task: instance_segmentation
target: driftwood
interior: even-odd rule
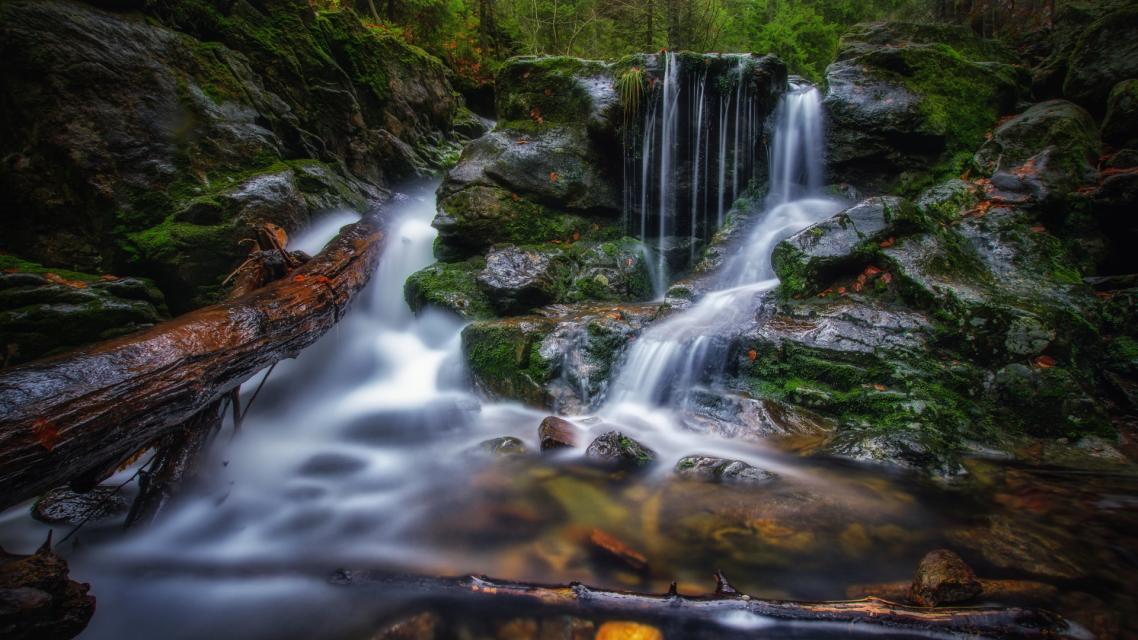
[[[267,366],[296,354],[317,340],[341,318],[355,295],[367,284],[378,263],[383,244],[381,222],[375,214],[343,229],[322,253],[281,280],[238,298],[192,312],[147,330],[82,349],[58,357],[0,371],[0,508],[5,508],[64,483],[111,468],[141,448],[161,438]]]
[[[699,596],[678,595],[674,582],[669,593],[659,595],[602,590],[575,583],[563,587],[501,581],[483,577],[444,578],[416,576],[378,571],[351,571],[341,570],[330,579],[334,584],[387,590],[428,600],[457,600],[492,601],[502,604],[515,603],[529,614],[564,613],[582,617],[634,619],[722,624],[727,616],[751,615],[782,622],[836,623],[846,625],[864,625],[867,630],[875,629],[926,634],[953,635],[958,634],[986,638],[1074,638],[1080,635],[1063,617],[1051,612],[1037,609],[978,607],[948,607],[926,608],[898,604],[874,597],[845,601],[805,602],[756,599],[737,592],[720,572],[716,574],[717,586],[714,594]]]

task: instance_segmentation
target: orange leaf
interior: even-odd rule
[[[512,201],[516,201],[515,202],[519,200],[519,196],[515,193],[512,193],[511,196]]]
[[[331,279],[328,277],[323,275],[319,275],[314,277],[315,282],[326,284],[331,283]]]
[[[839,295],[843,295],[842,296],[846,295],[846,288],[844,287],[839,287],[838,290]]]
[[[1046,232],[1046,228],[1042,225],[1038,225],[1031,227],[1030,230],[1035,233],[1042,233]]]
[[[1057,364],[1055,360],[1052,356],[1042,355],[1035,358],[1034,362],[1036,366],[1042,369],[1048,369],[1053,367]]]
[[[53,283],[76,289],[85,289],[88,285],[83,282],[75,280],[68,280],[54,273],[49,272],[44,274],[44,278]]]
[[[758,355],[756,350],[752,350],[748,351],[748,357],[750,361],[752,363],[756,361]]]
[[[885,249],[889,248],[893,246],[895,242],[895,237],[891,237],[882,242],[878,244],[880,248]]]
[[[555,172],[550,172],[549,177],[550,181],[555,183],[558,182],[559,178],[558,174]]]
[[[886,386],[879,383],[873,385],[874,389],[875,389],[880,392],[883,392],[887,390]]]
[[[114,275],[109,274],[105,274],[101,276],[101,280],[109,282],[111,281],[115,281],[119,279],[119,277]]]
[[[872,265],[865,268],[864,274],[867,276],[873,276],[882,273],[880,269]]]
[[[881,276],[881,280],[887,284],[891,283],[893,279],[893,277],[890,273],[886,272]]]
[[[306,276],[302,275],[296,275],[293,279],[293,281],[298,283],[303,282],[306,280]]]
[[[60,434],[57,427],[45,419],[41,418],[35,420],[33,424],[33,430],[35,438],[40,445],[49,452],[51,452],[60,438]]]
[[[575,242],[579,241],[581,236],[580,235],[579,231],[575,230],[572,236],[573,241]]]

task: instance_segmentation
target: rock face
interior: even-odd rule
[[[1132,5],[1107,13],[1093,22],[1079,36],[1067,64],[1068,70],[1063,86],[1064,95],[1085,106],[1093,112],[1100,115],[1104,112],[1108,96],[1114,87],[1121,81],[1138,77],[1138,8]]]
[[[97,277],[64,270],[55,270],[0,254],[0,362],[0,366],[14,365],[88,343],[121,335],[156,324],[168,316],[164,297],[151,281],[137,278]]]
[[[1012,65],[1013,54],[994,43],[976,39],[963,28],[899,23],[861,24],[841,39],[837,61],[826,70],[827,91],[824,102],[828,118],[827,158],[833,174],[864,189],[881,192],[898,185],[911,191],[932,174],[958,174],[961,162],[973,153],[999,115],[1011,111],[1028,80]]]
[[[257,224],[270,221],[290,231],[307,225],[312,213],[335,207],[364,208],[384,198],[387,184],[439,165],[437,151],[458,107],[441,63],[418,50],[369,29],[351,11],[315,12],[302,0],[201,1],[133,3],[134,13],[116,13],[73,1],[14,1],[0,7],[0,53],[6,62],[0,75],[2,137],[0,184],[6,216],[0,249],[50,267],[63,266],[87,273],[112,273],[152,277],[176,313],[217,299],[221,281],[248,251],[237,243]]]
[[[551,303],[558,298],[558,286],[562,273],[569,269],[568,260],[559,252],[548,252],[520,249],[511,244],[491,251],[486,257],[486,267],[477,275],[477,282],[490,300],[495,309],[504,314],[524,311]]]

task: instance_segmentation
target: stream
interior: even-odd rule
[[[437,180],[407,185],[385,213],[393,222],[381,264],[369,287],[340,325],[294,360],[281,362],[268,378],[238,433],[226,424],[202,473],[203,481],[148,528],[123,534],[117,523],[92,523],[61,546],[76,579],[90,582],[99,607],[83,638],[369,638],[390,615],[434,607],[443,619],[512,620],[526,612],[452,609],[402,594],[334,586],[326,578],[336,568],[374,568],[432,575],[485,574],[496,578],[662,592],[675,580],[681,593],[710,593],[715,569],[723,569],[740,591],[764,598],[844,599],[854,585],[909,580],[924,553],[944,546],[959,551],[982,577],[1038,580],[1060,588],[1055,606],[1084,625],[1135,631],[1134,575],[1138,575],[1138,482],[1132,477],[1030,467],[989,459],[970,460],[968,477],[949,482],[837,459],[803,457],[814,443],[803,437],[751,442],[724,439],[686,429],[681,412],[693,393],[714,382],[720,339],[753,323],[761,298],[777,284],[769,259],[776,242],[841,210],[847,204],[821,195],[818,91],[798,86],[777,111],[769,194],[745,247],[724,266],[713,293],[647,329],[630,347],[605,401],[591,415],[569,416],[586,441],[615,428],[654,449],[659,462],[644,473],[613,473],[585,464],[581,450],[497,458],[478,454],[479,442],[512,435],[537,452],[537,427],[547,413],[483,399],[471,392],[460,354],[461,321],[441,313],[411,314],[402,297],[406,277],[431,263]],[[777,475],[777,480],[751,487],[678,481],[671,471],[681,458],[694,454],[739,460]],[[28,519],[26,504],[0,516],[0,530],[8,550],[31,550],[41,542],[49,526]],[[754,620],[743,626],[757,637],[828,637],[866,633],[866,629],[792,627]],[[338,211],[294,242],[314,251],[354,216]],[[646,559],[640,564],[597,548],[597,530]],[[670,633],[674,637],[715,637],[715,629]],[[243,388],[247,398],[262,381],[258,375]],[[129,478],[129,468],[108,482]]]

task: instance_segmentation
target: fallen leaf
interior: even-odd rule
[[[516,202],[517,201],[519,200],[519,196],[515,193],[512,193],[511,195],[511,199]]]
[[[895,237],[891,237],[879,243],[879,248],[886,249],[892,247],[895,243]]]
[[[846,295],[846,288],[844,287],[839,287],[838,290],[838,294],[843,296]]]
[[[559,178],[558,174],[555,172],[550,172],[549,177],[550,181],[555,183],[558,182]]]
[[[1042,225],[1038,225],[1031,227],[1030,230],[1035,233],[1042,233],[1046,232],[1046,228]]]
[[[104,274],[99,278],[103,281],[107,281],[107,282],[119,280],[120,278],[117,276],[109,274]]]
[[[57,274],[50,272],[44,274],[44,278],[50,282],[76,289],[83,289],[87,288],[87,284],[77,280],[69,280],[62,277]]]
[[[880,392],[883,392],[887,390],[886,386],[879,383],[877,383],[873,385],[874,389]]]
[[[1034,362],[1036,366],[1042,369],[1048,369],[1053,367],[1057,364],[1055,360],[1052,356],[1042,355],[1035,358]]]
[[[882,273],[881,279],[884,283],[888,284],[892,282],[893,278],[892,274],[887,272],[883,274]]]
[[[38,418],[33,423],[33,432],[38,443],[49,452],[51,452],[60,438],[60,434],[57,427],[43,418]]]
[[[293,281],[298,283],[303,282],[306,280],[306,276],[302,275],[296,275],[293,279]]]
[[[881,269],[878,268],[872,265],[865,268],[864,274],[867,276],[874,276],[881,273]]]
[[[750,361],[752,363],[756,361],[758,355],[756,350],[752,350],[748,351],[748,357]]]

